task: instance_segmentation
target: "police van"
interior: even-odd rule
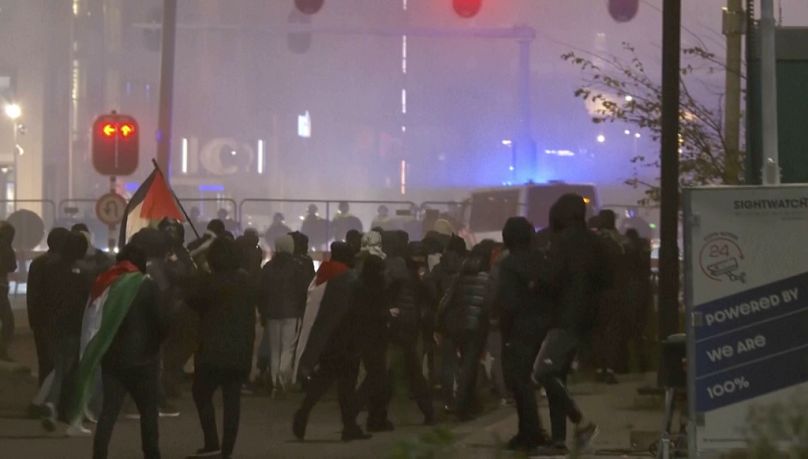
[[[524,216],[538,229],[549,226],[549,210],[558,198],[567,193],[575,193],[582,196],[587,205],[587,219],[599,212],[599,204],[595,186],[591,184],[570,184],[562,182],[551,182],[547,183],[530,183],[522,185],[487,188],[472,191],[466,210],[467,216],[467,229],[475,242],[485,239],[502,240],[501,231],[507,219],[513,216]]]

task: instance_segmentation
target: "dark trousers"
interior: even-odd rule
[[[453,340],[448,336],[444,336],[440,344],[440,371],[441,397],[445,406],[449,407],[453,407],[455,398],[454,390],[455,380],[457,376],[459,360],[457,354],[457,347]]]
[[[223,401],[223,435],[221,443],[222,456],[229,456],[233,451],[239,428],[241,396],[241,386],[245,378],[245,372],[234,370],[224,370],[201,367],[196,369],[192,392],[204,437],[204,449],[216,450],[220,449],[220,445],[213,402],[213,393],[221,386]]]
[[[163,362],[162,385],[165,395],[172,398],[180,395],[180,387],[184,377],[183,367],[194,353],[198,346],[199,315],[183,304],[176,313],[171,322],[168,335],[163,346],[162,356]]]
[[[528,446],[538,446],[545,435],[538,413],[535,384],[531,381],[531,373],[533,365],[540,348],[544,334],[538,332],[514,335],[504,344],[502,354],[503,371],[506,383],[513,394],[518,417],[518,428],[517,437]]]
[[[366,406],[368,410],[367,424],[371,425],[383,423],[388,420],[387,408],[392,395],[392,389],[390,384],[387,363],[387,342],[383,339],[378,339],[371,342],[367,342],[362,347],[361,360],[367,374],[356,392],[355,407],[358,413]]]
[[[320,360],[320,364],[305,386],[305,396],[301,406],[300,411],[306,420],[312,409],[336,380],[338,387],[338,398],[344,431],[355,430],[359,428],[356,422],[357,411],[354,406],[355,388],[358,369],[358,360],[340,356],[341,357],[325,357]]]
[[[7,284],[4,286],[0,286],[0,324],[2,327],[0,330],[0,356],[6,354],[14,334],[15,326],[15,321],[8,296],[9,292],[9,288]]]
[[[422,370],[422,366],[421,355],[418,351],[418,338],[416,334],[409,335],[397,334],[392,339],[391,344],[401,351],[405,376],[410,390],[423,415],[427,418],[432,418],[434,415],[434,409],[432,403],[431,391]]]
[[[566,377],[575,356],[579,341],[577,334],[569,330],[559,329],[552,329],[547,335],[541,347],[533,370],[534,378],[544,386],[548,395],[548,399],[552,398],[557,410],[576,424],[582,420],[583,416],[576,403],[567,390]],[[563,422],[557,418],[554,422]]]
[[[40,327],[32,327],[37,355],[38,367],[38,383],[40,387],[48,375],[54,369],[53,354],[53,346],[51,338],[47,328],[39,326]]]
[[[108,455],[108,448],[114,426],[127,393],[133,398],[140,414],[142,451],[146,459],[160,459],[159,445],[158,414],[159,386],[159,367],[154,365],[124,369],[102,369],[103,396],[103,403],[93,443],[93,459],[106,459]]]
[[[457,346],[457,350],[460,356],[459,365],[458,382],[458,386],[455,409],[458,415],[462,416],[469,415],[474,410],[476,389],[480,363],[480,359],[484,346],[487,333],[481,329],[477,331],[466,331],[458,334],[452,337],[453,343]]]

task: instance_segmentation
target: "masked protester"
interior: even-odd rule
[[[457,394],[454,411],[461,421],[470,420],[478,410],[475,401],[475,394],[479,362],[487,336],[491,306],[494,294],[489,270],[490,254],[485,252],[484,247],[478,245],[461,264],[460,272],[452,278],[439,307],[437,318],[437,340],[442,341],[444,336],[448,337],[456,353],[460,356]]]
[[[275,250],[272,259],[263,266],[260,275],[260,309],[265,330],[269,354],[271,383],[273,387],[273,395],[286,391],[291,384],[295,345],[299,324],[305,308],[307,291],[306,279],[307,275],[302,266],[294,257],[294,239],[288,235],[284,235],[275,240]]]
[[[53,368],[53,355],[54,349],[49,327],[49,321],[54,311],[54,303],[48,300],[49,270],[56,261],[63,246],[68,237],[69,232],[66,228],[57,227],[50,231],[47,238],[48,251],[33,260],[29,268],[28,274],[26,299],[29,324],[34,336],[38,362],[38,375],[40,387]]]
[[[103,391],[103,405],[93,443],[93,459],[106,459],[113,429],[126,395],[130,395],[136,404],[140,417],[142,451],[145,459],[160,459],[158,425],[160,390],[160,349],[167,330],[167,324],[160,300],[160,290],[155,281],[145,275],[147,260],[146,250],[131,242],[122,249],[117,258],[118,263],[98,278],[92,289],[91,302],[103,298],[104,292],[109,292],[103,304],[103,315],[117,318],[102,322],[102,326],[88,346],[95,346],[101,357],[101,368]],[[87,355],[96,354],[88,350]]]
[[[56,420],[67,420],[65,410],[65,398],[70,386],[72,373],[78,360],[84,310],[90,288],[75,263],[83,257],[87,249],[86,239],[79,233],[69,232],[49,275],[50,288],[44,300],[55,306],[49,325],[49,332],[54,340],[54,364],[53,377],[50,385],[43,385],[42,390],[46,393],[44,405],[47,409],[42,420],[45,430],[52,431],[56,428]]]
[[[251,370],[255,325],[256,288],[246,271],[240,268],[238,245],[233,241],[223,238],[213,242],[207,256],[212,273],[204,275],[189,299],[190,305],[201,317],[200,342],[196,355],[193,394],[204,436],[204,446],[193,457],[207,457],[217,454],[222,458],[229,459],[233,452],[239,427],[241,387],[248,377]],[[215,391],[220,388],[222,392],[224,408],[223,435],[220,443],[218,435],[212,398]]]
[[[294,417],[292,429],[295,436],[302,441],[305,437],[308,419],[312,409],[336,380],[338,387],[338,398],[343,426],[342,441],[350,441],[370,438],[356,423],[357,410],[353,401],[360,356],[356,347],[360,345],[357,328],[362,324],[359,312],[359,304],[355,299],[357,284],[357,275],[348,267],[353,253],[347,243],[335,242],[331,246],[331,259],[322,264],[310,289],[298,346],[298,354],[295,373],[304,380],[305,397]]]
[[[502,231],[503,241],[508,253],[499,263],[495,309],[499,321],[503,344],[502,357],[503,371],[506,383],[513,394],[518,416],[518,432],[507,443],[508,450],[523,451],[531,455],[541,446],[546,446],[550,441],[540,422],[534,386],[530,378],[532,367],[549,325],[549,300],[537,296],[534,289],[541,262],[541,254],[530,249],[534,233],[533,225],[523,217],[513,217],[508,219]]]
[[[599,295],[612,284],[605,248],[598,237],[586,228],[586,204],[581,196],[574,194],[565,194],[551,208],[551,217],[555,238],[549,250],[547,263],[540,273],[537,288],[550,294],[552,307],[550,328],[543,342],[533,368],[533,379],[545,387],[549,397],[559,400],[564,413],[575,426],[574,447],[578,452],[587,448],[598,432],[598,426],[585,418],[578,406],[570,395],[564,382],[581,341],[591,335],[596,318]]]
[[[183,368],[197,348],[198,342],[199,316],[187,305],[186,298],[190,291],[194,277],[197,273],[197,267],[189,252],[184,246],[185,228],[180,222],[170,219],[163,219],[157,227],[164,236],[167,243],[167,252],[158,263],[163,271],[165,278],[165,304],[169,329],[163,348],[163,361],[162,386],[168,399],[178,398],[181,392],[180,387],[184,377]]]

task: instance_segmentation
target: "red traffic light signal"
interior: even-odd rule
[[[639,0],[608,0],[608,11],[612,18],[617,22],[627,22],[633,19],[638,12],[639,6]]]
[[[482,4],[482,0],[453,0],[453,7],[456,13],[460,16],[464,18],[470,18],[478,14],[481,9]]]
[[[324,0],[294,0],[295,6],[299,11],[305,14],[310,15],[317,13],[324,5]]]
[[[94,168],[102,175],[121,176],[132,174],[137,168],[139,157],[139,130],[136,120],[130,116],[113,113],[106,115],[101,115],[94,121],[92,136],[92,160]]]

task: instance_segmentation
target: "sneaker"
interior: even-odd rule
[[[576,426],[574,437],[576,451],[582,451],[588,449],[593,440],[599,433],[599,429],[597,425],[589,421],[585,426]]]
[[[303,441],[305,436],[307,424],[307,415],[301,411],[297,411],[293,417],[293,421],[292,430],[294,435],[298,440]]]
[[[75,424],[71,424],[66,428],[65,433],[68,437],[85,437],[92,436],[92,431],[86,428],[79,423]]]
[[[56,427],[57,417],[55,408],[52,403],[45,403],[44,408],[44,414],[42,418],[42,425],[45,430],[49,432],[55,431]]]
[[[174,406],[167,402],[163,402],[159,408],[159,417],[169,417],[171,418],[180,416],[180,411],[174,407]]]
[[[84,412],[84,419],[88,422],[93,424],[97,424],[97,418],[89,409],[85,409]]]
[[[187,456],[186,459],[194,459],[216,457],[221,457],[221,452],[220,448],[204,448],[197,450],[195,454]]]

